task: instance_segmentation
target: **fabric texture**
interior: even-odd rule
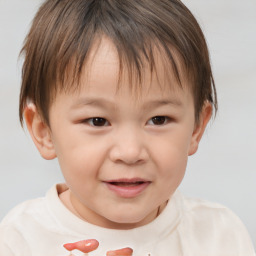
[[[0,225],[0,256],[66,256],[70,254],[63,248],[63,244],[75,242],[88,239],[97,239],[100,244],[98,249],[88,254],[91,256],[105,256],[107,251],[127,247],[131,247],[134,251],[133,256],[168,256],[172,255],[177,256],[255,256],[253,246],[246,229],[237,216],[224,206],[197,199],[186,198],[178,191],[171,197],[166,207],[163,211],[153,222],[141,227],[129,230],[116,230],[99,227],[86,222],[76,216],[66,208],[60,200],[58,194],[60,190],[66,189],[64,184],[60,184],[51,188],[44,198],[40,198],[24,202],[13,209],[3,220]],[[75,250],[72,255],[84,255]]]

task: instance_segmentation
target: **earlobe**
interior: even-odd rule
[[[204,133],[206,127],[212,115],[212,105],[208,102],[206,102],[202,110],[200,115],[200,119],[198,123],[195,127],[191,140],[190,146],[188,154],[189,156],[195,154],[198,148],[199,144],[200,141]]]
[[[48,160],[55,159],[56,155],[54,147],[51,136],[50,127],[49,129],[48,125],[43,122],[41,117],[38,112],[35,105],[33,103],[29,103],[26,107],[24,111],[24,117],[26,122],[27,128],[35,145],[40,153],[42,157]]]

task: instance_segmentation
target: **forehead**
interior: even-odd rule
[[[120,80],[120,60],[115,45],[109,40],[105,39],[92,50],[87,62],[84,66],[80,77],[79,84],[75,90],[67,92],[60,91],[58,92],[52,105],[59,106],[58,110],[67,112],[71,109],[81,109],[85,106],[96,107],[115,110],[124,108],[127,112],[127,105],[131,111],[143,111],[157,107],[167,105],[177,108],[178,107],[192,106],[193,110],[193,96],[187,88],[187,80],[182,77],[182,88],[174,75],[171,71],[171,68],[167,69],[165,65],[165,61],[159,53],[155,57],[155,62],[156,68],[152,71],[147,63],[144,64],[141,83],[136,76],[131,76],[125,65]]]
[[[94,44],[84,65],[78,80],[74,83],[75,85],[70,85],[71,91],[76,94],[82,91],[89,91],[100,84],[101,89],[104,88],[109,89],[109,84],[116,94],[120,94],[123,92],[131,92],[135,98],[140,98],[140,96],[153,90],[156,93],[167,93],[167,91],[174,93],[182,90],[186,90],[191,87],[187,78],[186,72],[184,70],[181,59],[176,51],[173,49],[173,57],[177,70],[175,74],[175,68],[166,56],[163,50],[156,46],[153,48],[152,55],[153,59],[148,59],[144,56],[140,56],[139,62],[132,63],[125,55],[120,55],[116,47],[110,39],[104,37]],[[74,68],[71,63],[70,68]],[[70,89],[66,91],[70,94]],[[177,71],[179,76],[177,77]]]

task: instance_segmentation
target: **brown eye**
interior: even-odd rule
[[[99,117],[95,117],[95,118],[88,119],[88,123],[92,126],[104,126],[108,125],[108,121],[104,118]]]
[[[151,124],[158,125],[162,125],[166,123],[167,121],[167,117],[163,116],[157,116],[153,117],[150,121]]]

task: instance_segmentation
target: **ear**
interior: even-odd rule
[[[198,148],[199,144],[200,141],[207,125],[212,115],[212,105],[207,101],[204,105],[204,106],[201,112],[199,121],[195,126],[195,128],[192,135],[190,146],[188,154],[189,156],[195,154]]]
[[[48,160],[55,159],[56,155],[53,143],[51,137],[51,132],[49,126],[43,122],[41,117],[38,112],[35,105],[33,103],[29,103],[26,107],[24,111],[24,116],[28,130],[35,145],[40,153],[42,157]]]

